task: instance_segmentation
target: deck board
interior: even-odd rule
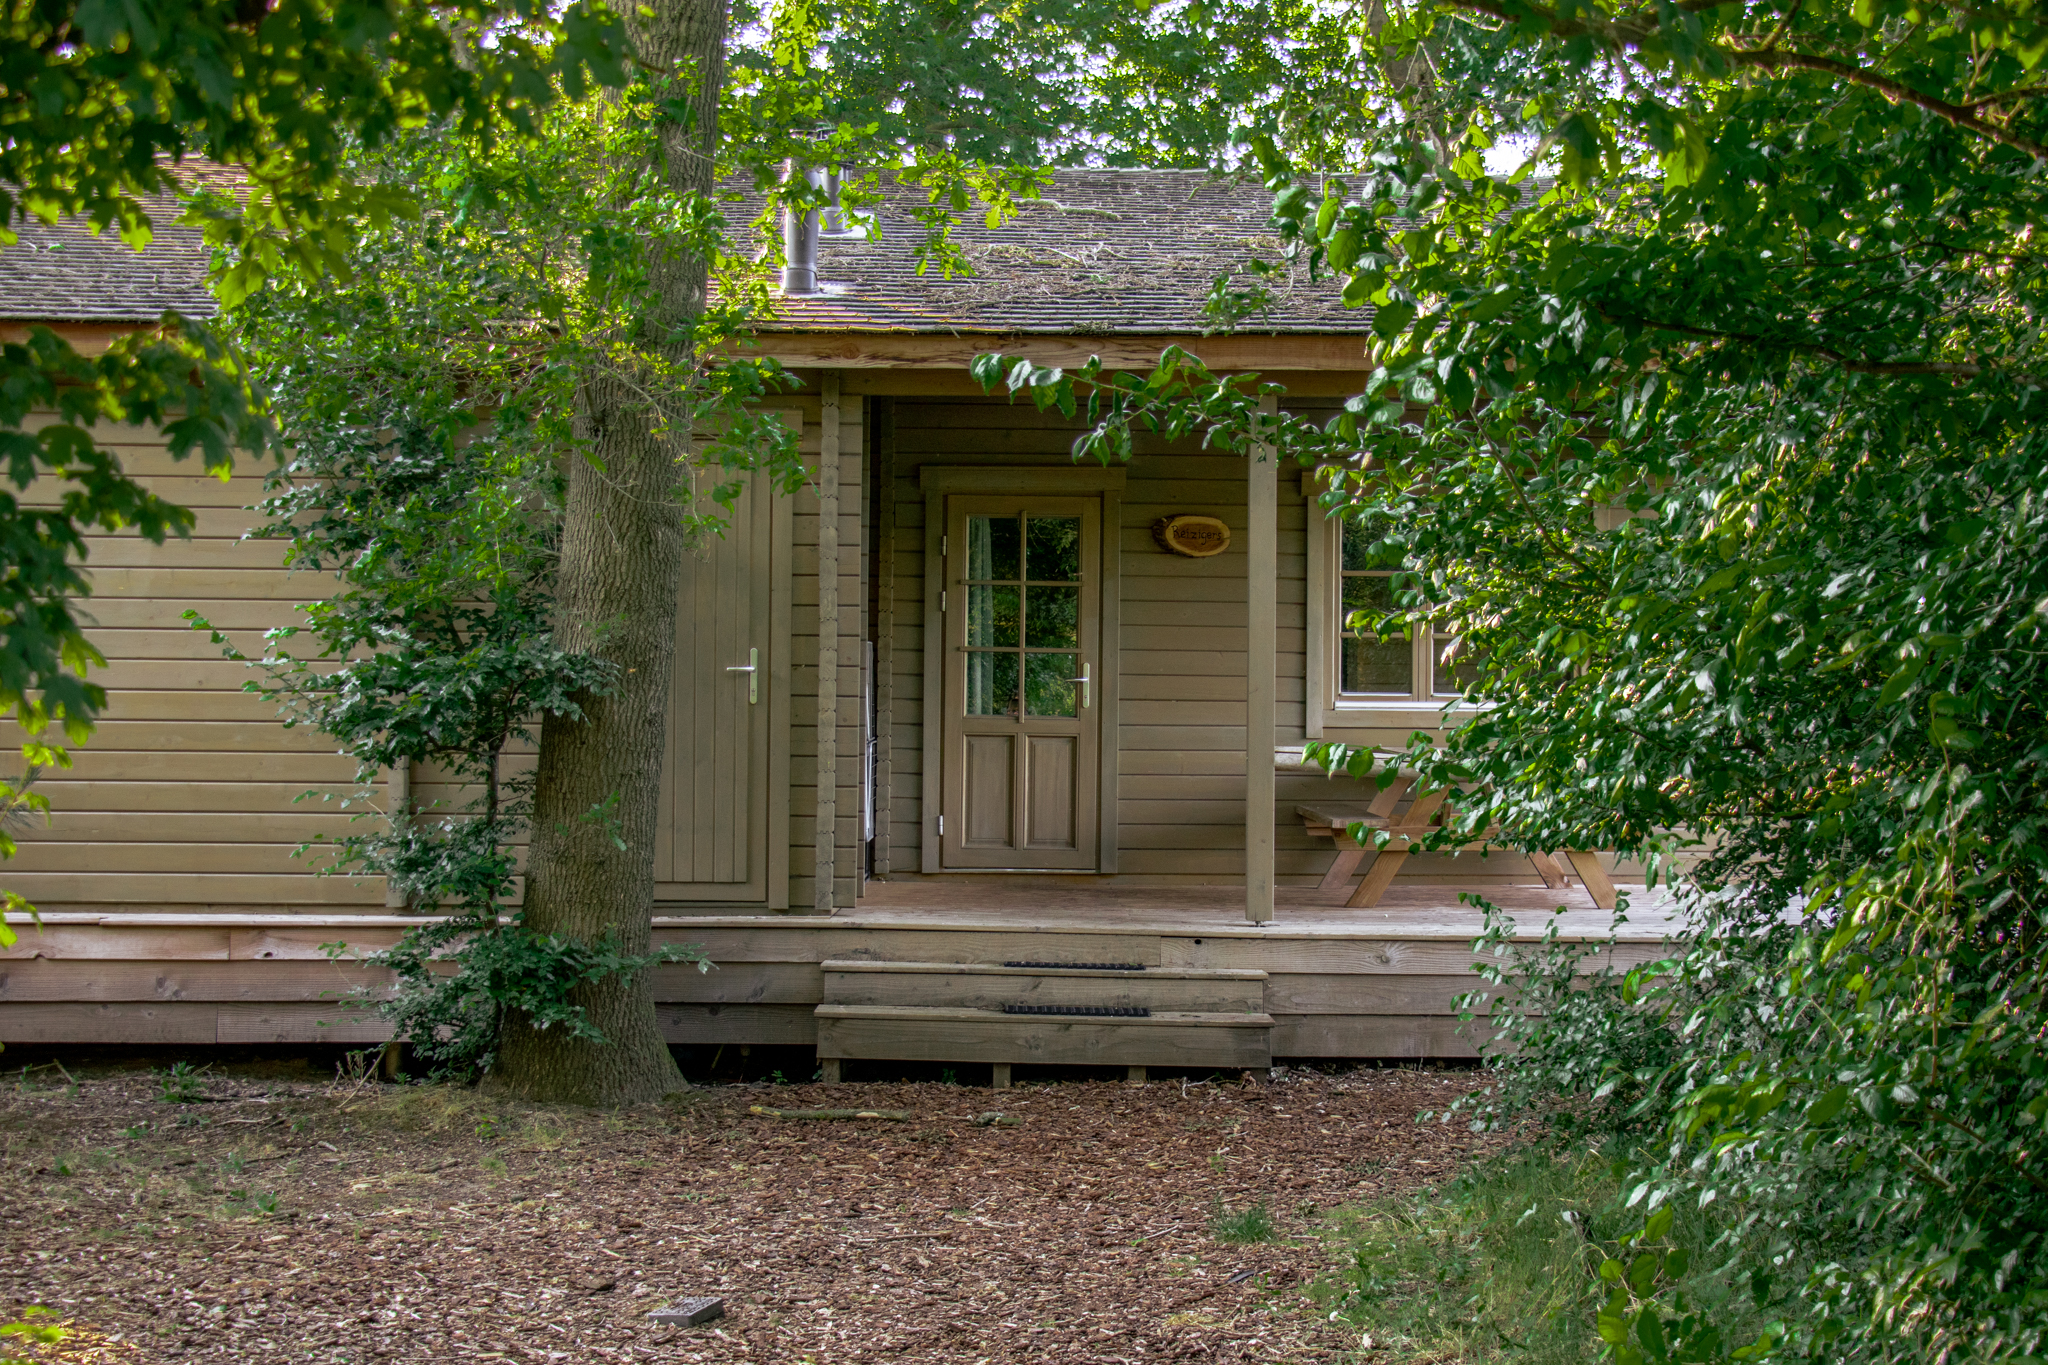
[[[1517,919],[1518,937],[1538,937],[1555,915],[1560,936],[1570,940],[1604,939],[1614,928],[1612,912],[1600,909],[1577,883],[1558,891],[1534,884],[1442,885],[1397,881],[1375,907],[1353,909],[1316,888],[1284,887],[1276,890],[1276,919],[1263,927],[1245,921],[1241,887],[1094,887],[1066,878],[988,879],[966,886],[938,879],[871,882],[854,910],[837,912],[830,921],[838,926],[1036,929],[1069,932],[1130,932],[1184,934],[1191,930],[1256,937],[1471,939],[1482,930],[1485,912],[1458,899],[1463,890],[1481,894]],[[1683,925],[1668,891],[1636,885],[1620,887],[1630,897],[1629,919],[1615,934],[1623,942],[1658,942]]]
[[[1379,906],[1352,910],[1309,887],[1280,888],[1277,919],[1262,927],[1244,921],[1240,886],[1148,887],[1078,877],[875,880],[857,906],[828,915],[735,913],[656,917],[657,942],[701,944],[721,970],[659,969],[653,980],[665,1035],[673,1042],[808,1045],[820,1036],[811,1010],[823,1000],[820,963],[850,959],[874,963],[1133,962],[1156,968],[1264,972],[1272,1056],[1453,1057],[1474,1055],[1451,1002],[1477,983],[1472,940],[1482,928],[1483,912],[1459,901],[1460,890],[1478,891],[1515,916],[1519,940],[1535,940],[1554,922],[1561,938],[1591,944],[1616,939],[1590,965],[1631,966],[1660,957],[1665,936],[1680,926],[1668,893],[1631,887],[1631,918],[1619,927],[1576,886],[1552,891],[1538,884],[1398,882]],[[151,1042],[163,1044],[371,1042],[383,1036],[384,1021],[309,995],[382,975],[328,964],[323,944],[346,940],[362,952],[391,945],[415,918],[323,908],[311,914],[62,913],[45,916],[44,926],[16,925],[20,940],[0,953],[0,1042]]]

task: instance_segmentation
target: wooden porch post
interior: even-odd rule
[[[817,536],[818,632],[814,886],[814,910],[829,913],[834,909],[834,887],[836,870],[838,679],[839,648],[840,378],[835,370],[821,376],[820,458],[817,489],[819,520]]]
[[[1277,452],[1268,441],[1258,440],[1248,453],[1247,528],[1247,616],[1245,773],[1246,777],[1246,918],[1253,923],[1267,923],[1274,917],[1276,609],[1277,587]],[[1261,401],[1262,415],[1276,411],[1275,400],[1270,396]]]

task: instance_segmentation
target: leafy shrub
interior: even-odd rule
[[[155,1073],[159,1086],[159,1100],[166,1103],[187,1104],[199,1103],[204,1100],[203,1075],[207,1067],[195,1067],[189,1062],[181,1060],[173,1063],[170,1067]]]
[[[1611,1163],[1580,1149],[1527,1146],[1478,1162],[1441,1189],[1381,1200],[1340,1214],[1336,1229],[1346,1265],[1313,1289],[1325,1309],[1362,1329],[1376,1347],[1422,1358],[1452,1358],[1474,1362],[1512,1361],[1528,1365],[1574,1365],[1600,1353],[1596,1320],[1611,1291],[1601,1269],[1626,1259],[1624,1240],[1640,1223],[1621,1209]],[[1664,1266],[1677,1254],[1687,1292],[1720,1303],[1722,1278],[1703,1253],[1722,1229],[1710,1211],[1694,1211],[1668,1231]],[[1754,1315],[1738,1302],[1731,1307],[1738,1320]]]

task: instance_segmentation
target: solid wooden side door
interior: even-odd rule
[[[765,474],[750,475],[723,536],[708,537],[686,561],[678,602],[676,648],[656,856],[657,901],[755,902],[769,897],[770,762],[773,660],[783,646],[771,636],[774,575],[788,570],[777,544],[777,494]]]
[[[1098,861],[1100,732],[1095,681],[1100,674],[1101,503],[1089,497],[954,496],[948,498],[943,557],[944,688],[941,865],[948,870],[1094,870]]]

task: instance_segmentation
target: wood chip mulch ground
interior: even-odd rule
[[[941,1084],[704,1087],[645,1108],[611,1114],[523,1107],[450,1087],[317,1084],[301,1079],[208,1073],[202,1103],[171,1103],[148,1072],[10,1079],[0,1107],[0,1311],[47,1304],[73,1330],[35,1358],[76,1362],[641,1361],[837,1365],[847,1362],[1339,1361],[1359,1343],[1315,1310],[1306,1287],[1334,1269],[1340,1251],[1324,1233],[1331,1208],[1447,1180],[1479,1143],[1460,1125],[1414,1121],[1470,1088],[1474,1073],[1365,1068],[1336,1075],[1296,1070],[1219,1081],[1061,1082],[1000,1091]],[[802,1122],[750,1115],[750,1105],[887,1107],[910,1111],[909,1121]],[[695,1294],[723,1296],[727,1315],[698,1327],[654,1326],[648,1311]],[[1218,1239],[1219,1221],[1264,1205],[1278,1239],[1249,1245]],[[1020,1122],[978,1126],[991,1110]]]

